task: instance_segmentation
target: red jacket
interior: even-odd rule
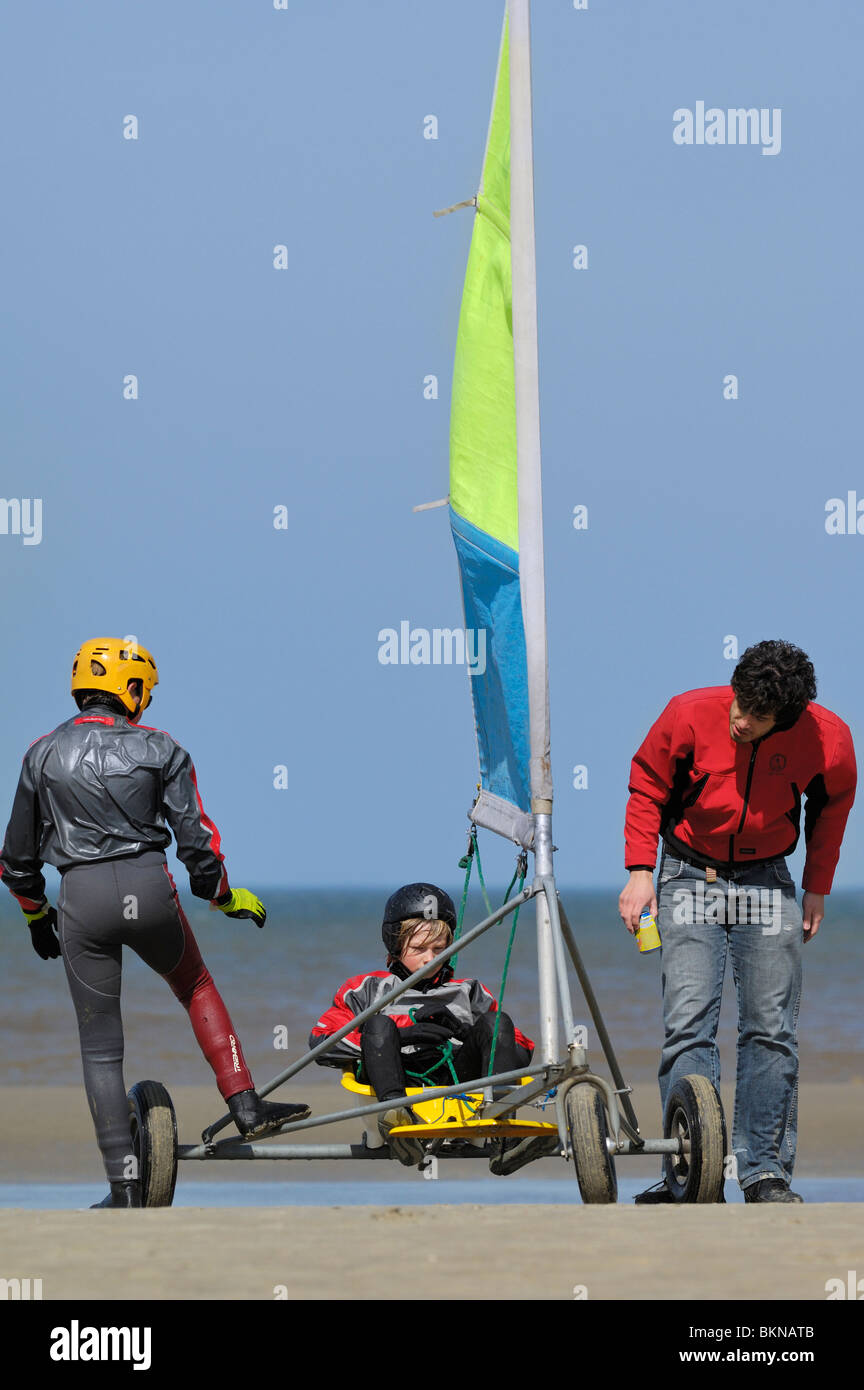
[[[829,893],[844,831],[856,788],[856,764],[850,729],[837,715],[812,702],[792,727],[774,729],[754,743],[736,744],[729,731],[729,712],[735,695],[729,685],[691,691],[672,698],[633,758],[625,826],[626,868],[654,867],[659,834],[671,850],[719,868],[791,854],[799,838],[802,795],[807,798],[804,825],[807,854],[802,883],[805,891]]]
[[[398,1029],[409,1028],[413,1022],[409,1011],[433,1000],[449,1010],[468,1028],[487,1012],[496,1013],[499,1004],[491,994],[477,979],[455,979],[445,966],[435,977],[422,980],[381,1011],[392,1018]],[[309,1038],[311,1049],[408,978],[405,967],[397,962],[391,970],[374,970],[348,979],[338,990],[331,1005],[316,1023]],[[334,1048],[317,1059],[320,1065],[346,1067],[361,1057],[361,1033],[353,1029]],[[533,1041],[515,1027],[516,1043],[532,1052]],[[461,1047],[461,1041],[453,1039],[455,1048]]]

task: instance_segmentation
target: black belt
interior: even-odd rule
[[[713,868],[724,878],[744,872],[751,868],[781,862],[785,864],[786,856],[782,854],[760,859],[754,859],[746,861],[718,861],[705,856],[684,852],[678,845],[674,845],[664,838],[663,843],[663,853],[681,860],[698,869]]]

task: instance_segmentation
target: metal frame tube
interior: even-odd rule
[[[209,1152],[201,1145],[178,1145],[178,1160],[217,1161],[238,1161],[259,1159],[292,1160],[342,1159],[387,1159],[391,1156],[387,1147],[373,1148],[361,1143],[348,1144],[292,1145],[267,1146],[263,1144],[247,1144],[233,1140],[219,1145],[217,1152]]]
[[[553,874],[543,881],[544,893],[548,904],[550,921],[564,1032],[568,1047],[572,1045],[574,1040],[574,1023],[561,928],[557,892]]]
[[[614,1081],[624,1115],[623,1127],[637,1146],[641,1140],[637,1118],[615,1053],[579,950],[563,904],[558,897],[559,917],[563,939],[570,955],[605,1057]]]
[[[548,1067],[532,1069],[533,1073],[532,1082],[513,1090],[508,1097],[501,1101],[484,1106],[483,1117],[492,1120],[502,1119],[528,1104],[544,1092],[556,1087],[571,1074],[568,1067],[560,1064]],[[535,1078],[538,1071],[545,1073],[540,1081]]]
[[[615,1157],[622,1156],[634,1156],[664,1154],[685,1154],[690,1152],[690,1139],[678,1140],[670,1139],[646,1139],[637,1145],[628,1140],[622,1140],[618,1149],[614,1151]]]
[[[520,592],[525,636],[528,696],[531,810],[535,817],[551,813],[553,792],[551,772],[543,530],[534,204],[533,147],[529,0],[508,0],[509,26],[510,126],[510,229],[517,470]],[[549,864],[538,861],[538,873],[551,873],[551,839]]]
[[[332,1123],[348,1121],[399,1107],[481,1091],[487,1086],[502,1085],[518,1081],[526,1074],[524,1068],[482,1078],[465,1081],[449,1087],[425,1089],[410,1096],[406,1095],[351,1108],[346,1111],[336,1112],[321,1116],[312,1116],[289,1124],[287,1132],[294,1133]],[[201,1145],[192,1146],[187,1156],[198,1157],[216,1147],[243,1142],[234,1137],[221,1141],[218,1146],[212,1145],[212,1132],[210,1138],[202,1138]],[[536,1067],[530,1073],[535,1080],[536,1088],[531,1094],[536,1094],[549,1086],[548,1071],[561,1069]],[[530,1094],[512,1103],[509,1108],[516,1109],[530,1098]],[[536,1083],[536,1073],[542,1073],[545,1079],[542,1083]]]
[[[239,1142],[220,1146],[217,1152],[201,1152],[201,1146],[182,1145],[178,1147],[178,1160],[215,1161],[272,1160],[276,1161],[319,1160],[343,1160],[347,1159],[393,1161],[390,1151],[387,1147],[373,1148],[361,1143],[336,1145],[275,1145],[268,1147],[262,1144],[245,1145]],[[436,1156],[447,1160],[483,1158],[488,1161],[488,1153],[480,1148],[471,1149],[467,1147],[456,1153],[436,1151]]]
[[[535,831],[535,878],[533,888],[537,895],[537,935],[540,1024],[540,1061],[547,1065],[557,1060],[559,1049],[559,1038],[556,985],[555,948],[548,901],[545,889],[546,880],[553,875],[552,852],[551,815],[544,813],[534,815]]]
[[[535,872],[540,880],[552,875],[551,813],[553,792],[551,775],[543,533],[537,318],[529,0],[508,0],[510,105],[510,229],[518,505],[520,593],[525,639],[529,719],[530,808],[534,819]],[[553,936],[546,894],[537,897],[537,921],[540,1024],[539,1054],[543,1063],[553,1062],[559,1047]]]

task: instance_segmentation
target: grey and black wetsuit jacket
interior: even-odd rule
[[[381,1011],[393,1021],[398,1029],[410,1028],[413,1023],[412,1010],[433,1000],[451,1012],[469,1028],[483,1015],[498,1010],[497,1001],[478,979],[454,979],[452,968],[444,966],[434,977],[423,979]],[[373,970],[350,978],[338,989],[330,1006],[317,1021],[309,1037],[309,1047],[313,1048],[409,977],[402,962],[396,961],[386,970]],[[346,1068],[362,1057],[361,1032],[355,1029],[316,1060],[319,1065]],[[516,1028],[515,1042],[532,1054],[534,1042]],[[423,1049],[406,1043],[406,1053]],[[457,1050],[463,1044],[455,1037],[452,1044]]]
[[[146,851],[165,850],[174,834],[177,855],[189,873],[191,890],[199,898],[212,899],[229,891],[218,829],[204,812],[190,755],[165,731],[130,722],[109,705],[89,704],[85,709],[33,743],[25,755],[11,815],[0,856],[0,877],[26,910],[31,910],[44,899],[45,881],[40,869],[46,861],[62,871],[72,866],[134,856]]]

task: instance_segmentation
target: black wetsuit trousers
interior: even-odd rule
[[[136,857],[77,865],[64,872],[58,902],[58,931],[67,978],[77,1015],[85,1088],[109,1182],[138,1176],[131,1148],[129,1109],[123,1075],[124,1041],[120,1002],[123,945],[131,947],[152,969],[162,975],[188,1012],[197,1041],[215,1073],[217,1084],[224,1098],[254,1086],[228,1013],[204,963],[180,903],[163,854],[151,850]]]
[[[361,1037],[363,1080],[372,1087],[380,1100],[404,1094],[406,1083],[405,1067],[416,1073],[430,1073],[424,1082],[408,1077],[409,1085],[447,1086],[454,1083],[449,1068],[442,1062],[440,1049],[435,1047],[419,1049],[415,1052],[402,1052],[398,1027],[387,1014],[372,1015],[363,1026]],[[452,1062],[458,1081],[467,1081],[487,1074],[496,1015],[490,1012],[479,1016],[461,1046],[455,1049]],[[530,1060],[530,1052],[516,1043],[514,1024],[506,1013],[501,1012],[493,1069],[498,1073],[525,1068]]]

